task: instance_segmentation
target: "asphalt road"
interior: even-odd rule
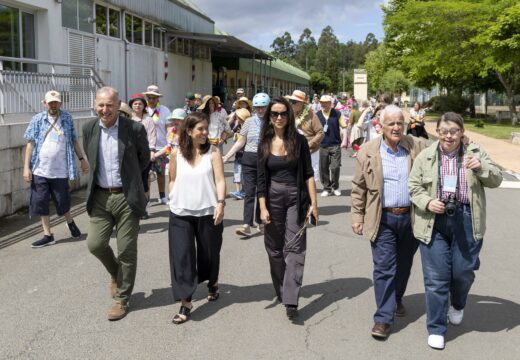
[[[344,155],[340,197],[319,198],[320,225],[308,231],[308,246],[303,288],[301,293],[299,322],[292,323],[286,318],[284,308],[275,302],[262,235],[241,239],[234,234],[234,228],[241,223],[243,201],[229,200],[226,208],[224,242],[221,254],[220,299],[212,304],[205,301],[206,287],[201,284],[195,296],[192,320],[178,327],[170,323],[179,306],[173,303],[170,286],[167,237],[168,208],[158,204],[151,208],[152,218],[141,223],[138,272],[130,312],[126,318],[117,322],[106,321],[106,312],[111,304],[108,287],[109,277],[99,262],[88,251],[84,240],[71,240],[64,224],[58,220],[54,232],[59,244],[35,250],[29,244],[41,236],[37,223],[17,218],[2,221],[0,236],[15,243],[0,250],[0,359],[297,359],[520,359],[520,280],[518,268],[520,250],[519,219],[520,189],[488,189],[488,228],[481,256],[482,264],[471,292],[462,325],[448,329],[446,350],[437,352],[427,346],[422,275],[418,253],[404,301],[409,315],[397,320],[388,341],[375,341],[370,335],[375,304],[372,285],[372,267],[369,241],[350,232],[350,181],[353,171],[353,160]],[[78,226],[85,232],[89,220],[80,202],[73,208]],[[230,186],[232,179],[232,164],[227,164],[226,175]],[[81,192],[75,194],[75,200],[81,202]]]

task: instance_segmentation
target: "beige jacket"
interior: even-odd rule
[[[317,116],[313,111],[309,111],[303,120],[299,125],[298,128],[305,137],[307,139],[311,154],[318,151],[321,142],[325,135],[322,125]]]
[[[380,154],[380,148],[383,137],[379,137],[370,141],[362,146],[357,156],[356,161],[354,177],[352,181],[352,191],[351,196],[352,206],[351,211],[352,223],[363,223],[363,232],[371,241],[375,240],[378,232],[382,213],[382,200],[381,195],[383,191],[383,179],[382,162]],[[408,171],[410,172],[414,161],[417,156],[426,146],[423,140],[412,136],[403,135],[400,145],[404,147],[408,153]]]

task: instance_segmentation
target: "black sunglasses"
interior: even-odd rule
[[[289,99],[290,104],[294,105],[295,104],[299,102],[299,101],[293,99]]]
[[[280,116],[283,118],[287,118],[289,114],[289,112],[287,111],[279,112],[271,111],[270,113],[270,117],[276,119]]]

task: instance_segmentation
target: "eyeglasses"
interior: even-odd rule
[[[283,118],[287,118],[289,114],[289,112],[287,111],[279,112],[271,111],[270,113],[270,117],[274,119],[277,119],[280,115]]]
[[[292,105],[293,105],[299,102],[299,101],[293,99],[289,99],[289,103]]]
[[[459,133],[461,129],[457,128],[445,129],[447,128],[438,128],[437,131],[440,135],[445,136],[449,133],[449,134],[453,136]]]

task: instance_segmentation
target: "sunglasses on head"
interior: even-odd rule
[[[287,118],[289,114],[289,112],[287,111],[280,112],[272,111],[270,113],[270,117],[276,119],[280,116],[283,118]]]

